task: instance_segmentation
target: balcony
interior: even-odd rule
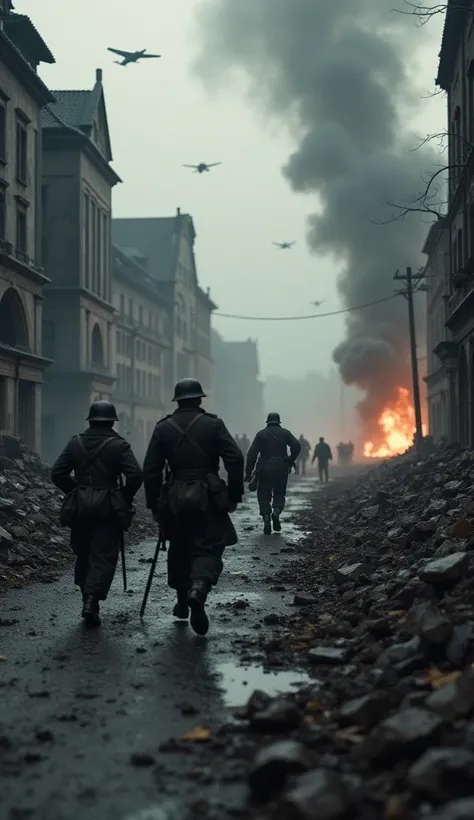
[[[10,242],[0,238],[0,260],[4,265],[12,268],[19,273],[40,278],[45,285],[50,281],[45,275],[43,267],[40,265],[26,253],[18,249]]]

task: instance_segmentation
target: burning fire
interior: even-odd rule
[[[413,443],[413,437],[416,429],[414,408],[410,400],[409,390],[400,386],[398,399],[386,408],[382,413],[379,419],[378,424],[383,443],[377,446],[371,441],[367,441],[364,445],[364,456],[372,458],[387,458],[404,453]]]

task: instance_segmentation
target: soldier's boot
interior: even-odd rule
[[[99,602],[95,596],[85,595],[83,601],[82,617],[88,627],[96,627],[101,625]]]
[[[263,532],[266,536],[272,533],[272,531],[270,515],[264,515],[263,518],[263,523],[264,525]]]
[[[205,607],[209,586],[207,582],[201,580],[193,582],[192,587],[187,596],[188,605],[191,611],[190,619],[191,627],[198,635],[203,636],[208,632],[209,626],[209,620],[206,612]]]
[[[177,590],[177,601],[174,607],[173,612],[173,616],[181,620],[187,620],[189,616],[188,597],[188,589],[182,590]]]
[[[276,532],[281,532],[282,526],[281,528],[280,515],[280,511],[278,510],[274,510],[272,516],[272,520],[273,530]]]

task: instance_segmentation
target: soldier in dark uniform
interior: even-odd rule
[[[328,483],[329,479],[329,461],[332,461],[332,452],[330,446],[325,442],[324,437],[320,437],[319,441],[315,448],[312,460],[312,465],[317,459],[318,463],[318,469],[320,482]]]
[[[299,438],[300,447],[301,447],[300,453],[297,459],[295,464],[296,472],[299,476],[301,470],[302,476],[306,475],[306,466],[311,450],[311,446],[309,441],[305,439],[304,435],[302,433]]]
[[[281,531],[280,517],[285,505],[287,483],[289,474],[295,463],[301,449],[300,443],[290,431],[281,427],[280,417],[278,413],[270,413],[267,418],[267,424],[266,428],[258,432],[249,450],[247,458],[245,480],[249,481],[259,455],[258,480],[257,494],[260,510],[264,525],[264,534],[271,534],[273,528],[277,532]],[[288,457],[288,447],[291,453]]]
[[[120,504],[130,509],[134,497],[142,483],[142,472],[129,444],[112,427],[118,419],[114,405],[107,401],[103,400],[92,403],[87,419],[89,426],[86,431],[70,440],[52,468],[51,477],[54,484],[74,501],[77,511],[71,524],[71,545],[76,557],[74,578],[83,595],[82,616],[88,625],[100,626],[99,601],[105,600],[113,580],[119,552],[122,526],[119,518]],[[125,478],[123,489],[119,488],[122,474]]]
[[[229,516],[242,500],[244,490],[243,481],[244,460],[239,447],[221,419],[204,411],[200,406],[205,395],[198,380],[187,378],[176,383],[174,399],[179,406],[173,414],[162,419],[156,426],[149,444],[144,464],[144,480],[147,505],[170,542],[168,554],[168,585],[177,592],[177,602],[172,613],[179,619],[187,619],[191,609],[191,626],[197,634],[204,635],[208,631],[209,623],[205,607],[207,596],[212,586],[216,585],[223,568],[222,558],[225,547],[238,542],[235,530]],[[222,458],[228,477],[228,487],[219,477],[219,462]],[[163,470],[167,464],[169,474],[163,485]]]

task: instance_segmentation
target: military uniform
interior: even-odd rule
[[[281,427],[279,414],[271,413],[267,419],[267,427],[258,432],[249,450],[246,465],[246,481],[249,481],[259,456],[257,496],[261,515],[264,522],[264,534],[271,534],[271,518],[274,531],[281,531],[280,515],[285,506],[288,476],[301,450],[301,444],[290,431]]]
[[[332,452],[330,447],[324,440],[324,438],[321,438],[315,448],[312,460],[313,464],[317,459],[318,463],[319,478],[321,483],[329,481],[329,463],[332,459]]]
[[[142,483],[142,471],[129,445],[112,427],[114,416],[117,421],[114,405],[103,401],[92,404],[88,419],[92,424],[84,433],[71,439],[52,467],[51,476],[53,483],[66,495],[80,487],[109,490],[118,489],[119,476],[124,475],[123,498],[129,506]],[[76,585],[80,587],[84,599],[83,618],[100,624],[98,602],[106,599],[114,577],[120,545],[121,528],[111,513],[110,519],[93,522],[79,517],[71,527],[71,545],[76,557],[74,577]]]
[[[168,552],[168,586],[177,591],[178,601],[173,614],[187,619],[189,602],[193,627],[203,635],[208,628],[193,619],[194,591],[199,590],[198,598],[203,608],[209,588],[216,585],[223,568],[222,557],[226,546],[237,542],[237,536],[227,510],[241,502],[244,490],[243,481],[244,460],[240,449],[220,418],[204,411],[199,405],[203,393],[200,384],[191,378],[177,383],[176,392],[180,405],[174,413],[158,422],[151,438],[144,463],[144,482],[147,505],[161,525],[170,544]],[[208,494],[208,505],[191,515],[178,515],[167,500],[179,481],[191,485],[201,483]],[[219,478],[219,464],[221,458],[227,472],[227,497],[222,505],[225,486]],[[169,471],[168,481],[163,485],[163,472],[166,466]]]
[[[299,474],[306,475],[306,465],[310,454],[311,446],[309,442],[301,435],[299,439],[300,446],[301,448],[300,453],[296,461],[296,472],[299,476]]]

